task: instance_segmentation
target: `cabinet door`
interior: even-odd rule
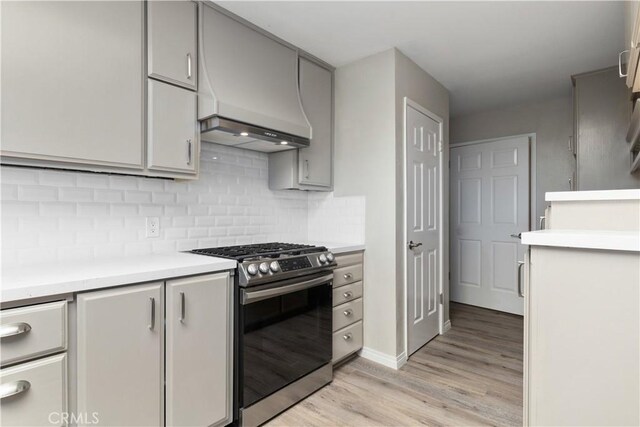
[[[1,126],[2,155],[26,159],[50,160],[68,163],[121,167],[141,169],[143,149],[143,72],[143,3],[136,1],[108,2],[72,1],[27,1],[23,2],[1,2],[1,49],[2,53],[1,76]]]
[[[77,405],[78,413],[97,414],[101,425],[118,426],[158,426],[163,424],[163,284],[138,285],[81,294],[77,297]]]
[[[228,273],[167,281],[166,354],[166,424],[174,426],[201,425],[225,425],[231,421],[232,360],[231,285]]]
[[[149,76],[163,80],[192,89],[196,89],[197,51],[196,47],[197,33],[197,4],[191,1],[148,1],[147,5],[148,41],[148,68]]]
[[[148,95],[149,99],[148,112],[148,169],[195,173],[199,156],[199,151],[196,109],[196,93],[191,91],[153,80],[148,79]]]
[[[300,184],[324,186],[331,186],[332,158],[332,113],[333,101],[332,72],[309,61],[301,58],[300,62],[299,79],[301,99],[305,113],[312,127],[312,135],[310,148],[299,149],[299,180]]]

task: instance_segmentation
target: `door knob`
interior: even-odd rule
[[[408,245],[409,249],[411,249],[411,250],[417,247],[422,246],[422,243],[418,242],[419,243],[415,243],[412,241],[410,241]]]
[[[521,239],[521,233],[516,233],[518,234],[512,233],[514,234],[510,234],[510,237],[515,238]]]

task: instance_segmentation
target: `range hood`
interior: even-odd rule
[[[200,40],[198,110],[201,129],[201,140],[264,152],[274,152],[309,146],[312,132],[311,127],[302,107],[298,84],[298,56],[296,51],[239,22],[217,7],[204,3],[200,17]]]

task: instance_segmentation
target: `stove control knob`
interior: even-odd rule
[[[270,268],[273,273],[278,272],[280,269],[279,264],[275,261],[274,261],[270,263]]]
[[[261,273],[266,274],[269,272],[269,267],[268,263],[264,262],[259,265],[259,269]]]
[[[321,264],[323,264],[327,262],[327,258],[325,254],[320,254],[322,255],[319,255],[318,259]]]
[[[247,267],[247,271],[249,275],[253,276],[257,274],[258,270],[258,268],[256,264],[251,264]]]
[[[333,254],[334,253],[328,252],[326,255],[326,257],[328,261],[329,262],[333,262],[335,258]]]

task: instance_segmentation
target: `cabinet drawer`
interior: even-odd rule
[[[352,253],[350,254],[336,255],[335,257],[338,267],[341,267],[349,265],[358,264],[363,264],[363,253]]]
[[[66,384],[67,366],[66,354],[60,354],[0,370],[0,380],[2,393],[16,393],[11,397],[3,398],[0,405],[2,412],[2,424],[9,426],[27,426],[62,425],[62,417],[67,410],[67,399]]]
[[[333,308],[333,330],[334,332],[351,324],[362,319],[363,303],[361,298],[337,306]]]
[[[338,331],[333,334],[333,357],[332,362],[334,363],[355,352],[362,348],[363,338],[363,328],[362,320]]]
[[[63,350],[67,347],[67,304],[65,300],[49,303],[4,310],[0,311],[0,319],[2,339],[2,350],[0,364],[5,365]]]
[[[357,282],[362,280],[363,274],[362,268],[362,264],[353,265],[334,269],[333,287],[339,287],[351,283]]]
[[[349,301],[354,300],[361,297],[363,293],[363,287],[362,282],[359,282],[333,289],[333,305],[334,307]]]

